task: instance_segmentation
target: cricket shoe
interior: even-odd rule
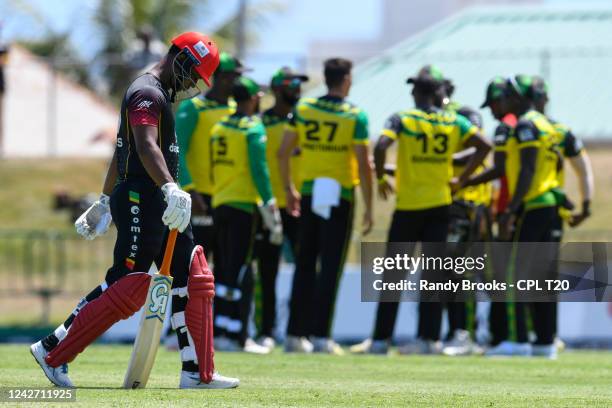
[[[271,349],[262,345],[259,344],[252,339],[251,338],[247,338],[243,349],[244,352],[255,354],[269,354],[271,351]]]
[[[312,353],[314,348],[312,343],[305,337],[301,337],[288,335],[285,340],[284,345],[284,351],[288,353]]]
[[[389,348],[389,342],[386,340],[379,340],[367,339],[362,342],[354,345],[349,348],[349,352],[356,354],[368,354],[387,355]]]
[[[527,343],[519,343],[508,341],[504,341],[492,348],[491,348],[485,352],[485,356],[489,357],[504,356],[522,356],[524,357],[531,356],[532,352],[531,344]]]
[[[442,353],[442,343],[439,341],[428,340],[420,339],[416,339],[414,342],[408,343],[402,346],[398,347],[398,353],[405,355],[415,354],[426,355],[433,355]]]
[[[558,356],[558,345],[554,343],[549,345],[532,345],[531,355],[537,357],[542,357],[553,360],[556,360]]]
[[[274,338],[269,336],[263,336],[259,338],[258,343],[262,346],[268,348],[271,352],[276,346],[276,342]]]
[[[182,389],[229,389],[238,387],[240,382],[241,381],[237,378],[226,377],[214,371],[211,383],[205,383],[201,381],[199,373],[195,372],[181,371],[181,374],[179,388]]]
[[[555,337],[554,342],[555,346],[556,344],[557,350],[558,352],[562,352],[565,350],[566,346],[565,342],[558,337]]]
[[[74,386],[68,376],[68,365],[64,364],[55,368],[46,363],[45,358],[49,352],[43,347],[41,340],[30,346],[30,352],[43,371],[47,378],[54,384],[59,387],[68,388],[73,388]]]
[[[449,356],[463,356],[470,355],[475,353],[475,345],[470,337],[470,333],[466,330],[456,330],[454,334],[452,339],[444,345],[442,353]]]
[[[319,353],[337,355],[341,356],[345,354],[344,350],[336,342],[329,338],[321,337],[312,337],[313,353]]]
[[[235,340],[222,336],[216,337],[214,339],[215,350],[225,352],[245,352],[255,354],[267,354],[271,351],[256,343],[250,338],[245,341],[245,345],[241,346],[239,342]]]

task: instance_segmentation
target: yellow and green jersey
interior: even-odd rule
[[[382,134],[398,141],[398,147],[396,171],[396,210],[421,210],[451,204],[452,198],[449,183],[453,175],[453,154],[463,149],[465,141],[477,133],[479,129],[470,123],[468,119],[455,113],[436,109],[429,111],[414,109],[393,114],[386,122]]]
[[[295,131],[298,136],[298,144],[301,152],[298,176],[302,183],[301,194],[311,194],[314,180],[321,177],[327,177],[337,180],[342,188],[342,197],[351,200],[353,195],[353,189],[359,182],[357,164],[353,148],[357,144],[367,145],[369,141],[368,134],[368,120],[364,111],[352,104],[340,98],[328,96],[317,98],[304,98],[299,101],[288,125],[289,129]]]
[[[266,137],[265,130],[260,118],[256,115],[247,116],[236,113],[224,118],[214,126],[211,132],[211,165],[213,180],[213,195],[212,204],[213,208],[223,205],[228,205],[248,211],[253,211],[260,198],[265,203],[272,199],[272,193],[266,156]]]
[[[538,152],[535,165],[535,171],[531,185],[523,200],[528,207],[533,208],[555,205],[556,201],[551,191],[559,185],[557,170],[558,161],[557,146],[557,131],[547,118],[542,114],[532,109],[520,117],[512,135],[507,142],[506,174],[510,196],[514,195],[520,171],[520,150],[529,147],[537,148]]]
[[[262,121],[265,128],[267,139],[266,155],[270,174],[270,180],[273,194],[276,199],[278,208],[282,208],[286,207],[286,196],[279,167],[279,162],[277,156],[279,150],[283,139],[285,129],[291,116],[285,117],[281,117],[274,113],[271,108],[262,114]],[[298,191],[301,186],[299,180],[299,156],[293,155],[291,159],[292,180]]]
[[[572,158],[578,156],[583,152],[584,148],[581,140],[575,137],[575,136],[569,127],[552,119],[548,118],[555,129],[557,139],[556,144],[561,156],[561,161],[565,158]],[[559,187],[564,187],[564,171],[563,162],[559,165],[558,178]]]
[[[210,195],[212,191],[210,160],[210,136],[212,127],[224,117],[231,114],[235,111],[235,103],[231,100],[228,105],[220,103],[202,96],[198,96],[180,103],[176,116],[176,130],[180,152],[179,159],[180,163],[179,182],[184,190],[194,190],[200,193]]]

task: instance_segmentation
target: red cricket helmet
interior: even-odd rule
[[[208,86],[210,86],[210,78],[218,67],[219,63],[219,52],[215,43],[206,35],[196,32],[185,32],[172,39],[171,43],[188,54],[193,61],[197,72]]]

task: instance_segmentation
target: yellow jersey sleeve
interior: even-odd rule
[[[465,143],[469,138],[473,136],[479,132],[479,128],[471,123],[467,118],[461,115],[457,114],[456,117],[455,124],[458,128],[459,132],[459,136],[461,140],[461,143]]]

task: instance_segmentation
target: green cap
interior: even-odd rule
[[[484,108],[490,105],[491,101],[497,100],[507,95],[508,87],[507,81],[504,77],[500,76],[495,76],[489,83],[486,90],[486,96],[485,101],[481,104],[480,108]]]
[[[541,98],[547,96],[549,92],[549,87],[547,82],[542,77],[538,76],[532,76],[531,94],[532,98]]]
[[[285,85],[290,86],[296,86],[303,82],[309,81],[309,76],[302,74],[298,74],[294,72],[291,68],[287,67],[282,67],[273,74],[271,81],[271,86],[281,86]]]
[[[413,77],[409,77],[406,82],[410,84],[418,84],[416,83],[424,84],[439,85],[443,85],[445,80],[444,76],[441,71],[437,66],[433,65],[426,65],[418,71],[417,75]]]
[[[241,76],[234,81],[234,86],[232,91],[234,99],[238,101],[247,99],[260,93],[262,88],[253,80],[247,77]]]
[[[512,89],[520,96],[526,98],[529,96],[532,89],[533,77],[528,75],[521,74],[508,78],[508,81]]]
[[[235,73],[242,74],[240,73],[251,71],[251,69],[244,67],[242,63],[236,58],[230,54],[226,52],[221,52],[219,58],[219,65],[216,72],[231,73]]]

